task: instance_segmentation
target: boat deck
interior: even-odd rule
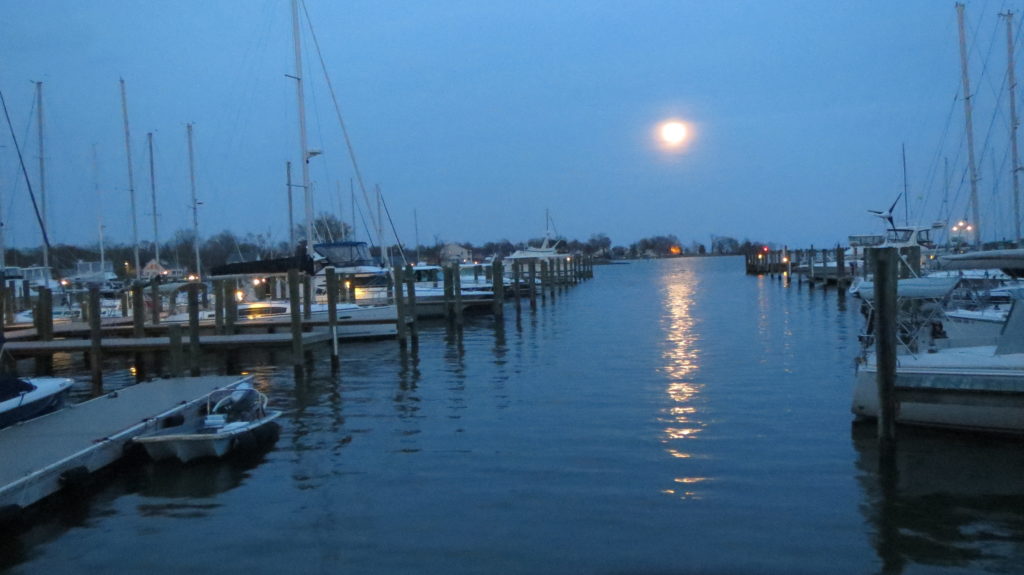
[[[166,415],[202,399],[210,391],[246,380],[247,376],[210,376],[208,377],[168,379],[141,383],[112,392],[98,398],[70,406],[56,412],[0,430],[0,510],[14,506],[24,508],[59,490],[67,483],[68,473],[94,472],[121,458],[130,439],[155,418]]]

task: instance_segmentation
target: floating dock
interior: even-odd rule
[[[69,406],[53,413],[0,430],[0,520],[13,514],[113,463],[124,455],[133,437],[157,422],[203,400],[208,393],[219,388],[230,387],[251,379],[251,376],[210,376],[204,377],[157,380],[129,386],[85,402]]]

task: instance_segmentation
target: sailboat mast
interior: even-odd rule
[[[200,254],[199,234],[197,209],[198,205],[196,197],[196,191],[194,169],[193,138],[193,128],[191,123],[187,123],[187,129],[189,166],[193,219],[193,240],[195,256],[196,275],[202,277]]]
[[[152,211],[153,221],[153,232],[155,252],[155,259],[158,265],[160,262],[160,251],[158,231],[158,217],[156,196],[155,181],[154,151],[153,146],[153,133],[148,131],[147,136],[149,159],[150,182],[151,192]]]
[[[905,143],[901,145],[902,155],[903,181],[903,193],[905,213],[905,225],[909,226],[909,206],[908,199],[909,195],[908,192],[907,169],[905,147]]]
[[[40,189],[41,215],[42,222],[44,229],[48,229],[47,208],[45,181],[45,165],[44,142],[44,115],[43,110],[42,87],[43,83],[40,81],[36,83],[37,109],[37,116],[39,147],[39,167]],[[49,247],[47,242],[44,242],[42,247],[43,267],[49,267]]]
[[[96,196],[97,218],[99,246],[100,264],[100,272],[104,274],[105,266],[104,226],[103,222],[102,197],[99,186],[98,154],[95,142],[92,146],[92,155],[94,187],[94,191]]]
[[[296,245],[295,241],[294,220],[293,215],[292,172],[291,168],[292,164],[291,161],[286,161],[286,185],[287,191],[288,213],[289,248],[294,251]]]
[[[291,0],[295,61],[295,77],[297,94],[300,153],[302,168],[302,185],[304,193],[305,208],[306,248],[307,255],[312,256],[313,252],[313,235],[312,226],[313,218],[312,199],[309,170],[309,155],[307,149],[307,136],[304,103],[304,92],[302,76],[302,68],[300,30],[300,23],[298,7],[298,0]]]
[[[1008,61],[1009,99],[1011,119],[1011,140],[1013,197],[1015,242],[1016,247],[1021,247],[1021,224],[1019,178],[1020,166],[1018,152],[1018,139],[1017,135],[1018,123],[1016,112],[1016,89],[1014,55],[1013,28],[1012,22],[1013,18],[1013,12],[1008,10],[1004,15],[1006,19]]]
[[[136,279],[141,279],[141,270],[139,250],[138,230],[137,213],[131,152],[130,133],[128,116],[125,83],[122,77],[120,83],[124,129],[125,133],[125,141],[128,171],[128,180],[131,209],[132,237],[134,249],[134,261],[136,273]]]
[[[971,100],[972,96],[968,71],[968,60],[964,19],[964,4],[956,3],[962,74],[963,94],[968,152],[969,171],[971,191],[970,200],[975,238],[975,248],[980,250],[981,242],[981,231],[978,198],[977,183],[978,179],[975,161]]]

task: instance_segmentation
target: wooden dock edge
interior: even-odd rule
[[[140,414],[135,423],[127,427],[112,430],[108,435],[92,440],[91,445],[67,455],[56,454],[56,461],[34,470],[0,487],[0,524],[13,520],[22,510],[108,466],[122,458],[130,446],[131,438],[148,429],[159,425],[162,420],[201,402],[208,393],[216,389],[232,387],[253,379],[253,376],[217,376],[211,377],[169,379],[137,384],[0,431],[0,439],[4,438],[11,429],[25,430],[58,440],[54,433],[46,433],[45,430],[58,426],[62,417],[73,411],[90,410],[103,411],[96,407],[113,398],[131,400],[132,391],[141,386],[172,386],[193,383],[188,389],[189,395],[199,395],[153,414]]]

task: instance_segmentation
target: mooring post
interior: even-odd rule
[[[183,351],[182,338],[183,340],[182,327],[180,323],[172,323],[168,326],[169,346],[168,355],[169,365],[168,369],[170,377],[175,378],[180,377],[183,370],[183,363],[182,359]]]
[[[144,290],[141,282],[135,281],[132,285],[133,329],[133,337],[140,338],[145,336],[145,315]]]
[[[462,326],[464,322],[463,314],[464,314],[462,298],[461,274],[458,264],[455,263],[454,286],[453,290],[455,306],[455,317],[457,325]]]
[[[100,311],[100,295],[98,286],[93,285],[89,287],[88,298],[88,314],[90,333],[90,364],[92,380],[92,394],[95,398],[103,393],[102,368],[102,337]]]
[[[312,277],[306,273],[302,273],[300,277],[302,281],[302,288],[303,318],[307,320],[311,319],[312,307]]]
[[[237,280],[230,280],[225,286],[224,319],[226,334],[235,334],[238,318]]]
[[[444,313],[445,319],[450,321],[454,314],[454,279],[453,266],[458,264],[450,264],[443,267],[443,273]]]
[[[301,287],[300,283],[299,270],[293,268],[288,271],[288,281],[290,305],[291,325],[291,330],[293,342],[293,366],[298,367],[303,365],[304,357],[302,335],[302,311],[300,305],[300,295]]]
[[[4,295],[5,303],[5,311],[4,320],[7,325],[13,324],[15,320],[15,300],[14,296],[16,283],[13,281],[7,282],[7,288]]]
[[[876,248],[871,251],[874,270],[875,304],[875,332],[877,383],[879,400],[878,437],[882,443],[890,443],[896,439],[895,421],[899,407],[896,395],[896,370],[898,307],[897,297],[898,259],[896,248]]]
[[[551,278],[550,263],[546,260],[540,260],[540,267],[541,296],[542,300],[546,300],[550,288],[553,296],[553,289],[551,289]]]
[[[159,276],[155,276],[151,281],[151,313],[152,323],[154,326],[159,324],[161,311],[161,301],[159,286]]]
[[[504,294],[504,277],[503,264],[500,259],[496,259],[491,266],[491,274],[493,298],[493,312],[497,320],[503,319]]]
[[[417,325],[416,288],[415,289],[416,280],[414,270],[412,265],[408,264],[405,269],[405,276],[407,296],[407,310],[411,323],[412,330],[411,334],[414,338],[417,337]]]
[[[190,375],[197,378],[200,374],[200,347],[199,324],[199,285],[195,283],[190,283],[187,287],[189,326],[189,349]]]
[[[528,264],[528,279],[527,279],[530,301],[531,310],[536,310],[537,307],[536,294],[537,268],[535,259],[531,259]]]
[[[328,322],[329,332],[331,336],[332,348],[331,360],[332,370],[336,370],[339,365],[339,350],[337,326],[337,309],[339,285],[335,268],[330,266],[325,269],[325,275],[327,295],[328,317]]]
[[[227,280],[214,280],[212,284],[214,295],[214,317],[215,333],[219,334],[223,334],[227,333],[225,329],[225,308],[228,289]]]
[[[516,311],[519,312],[521,308],[521,296],[520,292],[521,288],[521,265],[518,260],[514,260],[512,264],[512,282],[514,303]]]
[[[405,282],[403,274],[404,270],[401,264],[397,264],[393,267],[394,299],[396,307],[396,320],[397,336],[399,343],[403,347],[407,345],[407,330],[408,326],[406,322],[406,301],[403,294]]]

